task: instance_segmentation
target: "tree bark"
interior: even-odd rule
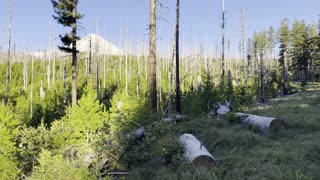
[[[242,20],[242,46],[241,44],[242,48],[241,46],[242,50],[242,57],[244,64],[243,62],[244,72],[244,81],[246,85],[247,81],[247,67],[245,61],[245,10],[246,9],[242,8],[242,14],[241,12]]]
[[[225,47],[225,15],[224,4],[224,0],[223,0],[223,4],[222,19],[222,26],[221,24],[222,32],[222,52],[221,67],[221,85],[223,88],[224,84],[225,70],[225,51],[224,53]]]
[[[180,73],[179,64],[180,66],[179,59],[179,26],[180,10],[180,0],[177,0],[176,3],[176,23],[175,36],[176,40],[175,44],[176,48],[176,67],[176,111],[179,115],[181,112],[181,106],[180,97],[181,99],[180,90]]]
[[[88,70],[87,74],[87,78],[89,79],[91,74],[92,69],[91,71],[92,66],[91,68],[92,60],[92,36],[90,36],[89,43],[89,56],[87,64],[87,70]]]
[[[282,69],[283,73],[282,71],[283,75],[283,81],[284,85],[283,86],[283,95],[288,95],[289,84],[288,79],[288,67],[287,54],[286,49],[283,54],[284,58],[283,56],[284,60],[283,58],[283,71]]]
[[[52,73],[52,83],[54,86],[55,82],[55,77],[56,63],[56,53],[54,49],[53,58]]]
[[[261,67],[260,71],[261,87],[261,102],[264,103],[266,102],[265,95],[265,79],[264,64],[264,55],[262,51],[260,54],[260,69]]]
[[[11,39],[12,23],[12,0],[10,0],[9,11],[9,16],[8,33],[8,57],[7,61],[6,76],[6,82],[5,99],[5,105],[8,105],[9,101],[9,90],[10,76],[10,72],[11,66],[10,68],[11,54]]]
[[[228,101],[231,101],[233,96],[233,92],[232,77],[232,73],[230,69],[228,71]]]
[[[76,46],[77,30],[76,18],[77,10],[76,1],[73,1],[73,5],[74,5],[72,13],[73,13],[74,21],[74,23],[72,23],[72,105],[77,105],[77,73],[78,69],[77,64],[77,44]]]
[[[28,82],[28,65],[27,58],[27,54],[25,51],[24,56],[24,62],[23,75],[24,79],[23,77],[24,90],[26,91],[27,90]]]
[[[100,89],[100,85],[99,70],[99,57],[97,53],[96,55],[96,75],[95,80],[96,78],[96,84],[97,98],[99,101],[100,103],[101,101]]]
[[[104,53],[103,58],[103,63],[104,61],[103,68],[103,81],[104,87],[103,85],[104,89],[105,92],[106,88],[106,57]]]
[[[50,88],[51,81],[50,83],[51,79],[51,57],[50,50],[49,48],[48,55],[48,60],[49,60],[47,68],[47,86],[49,90]]]
[[[125,29],[126,33],[126,48],[125,52],[126,50],[125,54],[126,52],[125,57],[125,72],[126,70],[125,74],[126,78],[125,76],[125,91],[127,96],[128,94],[128,33],[127,22],[126,24],[126,31]]]
[[[66,88],[67,84],[66,86],[67,81],[66,83],[67,75],[67,67],[66,60],[64,60],[63,73],[63,104],[66,109],[67,103],[67,91],[66,89],[67,87]]]
[[[31,63],[31,80],[30,95],[30,118],[34,117],[33,116],[33,85],[34,69],[34,56],[32,56]]]
[[[156,4],[157,0],[150,0],[150,30],[149,55],[149,71],[150,91],[149,89],[150,97],[150,101],[151,107],[153,111],[157,111],[157,90],[156,71]]]

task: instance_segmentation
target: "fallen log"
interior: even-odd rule
[[[130,173],[128,172],[108,172],[107,175],[127,175]]]
[[[213,166],[217,165],[217,161],[214,158],[207,150],[197,138],[191,134],[184,134],[180,136],[179,141],[184,147],[184,155],[188,161],[189,161],[196,166]]]
[[[131,132],[126,134],[127,138],[127,139],[131,139],[132,137],[134,138],[134,142],[137,143],[143,139],[145,135],[144,136],[145,128],[143,127],[141,127],[136,130],[137,131],[133,131]]]
[[[167,118],[163,118],[164,121],[167,122],[172,122],[173,121],[182,119],[186,117],[187,116],[183,115],[175,114],[177,115],[172,115],[172,116]]]
[[[242,113],[235,113],[235,116],[240,118],[240,119],[242,123],[252,125],[259,128],[263,132],[268,130],[275,131],[279,130],[280,129],[286,128],[287,126],[285,122],[279,119],[270,117],[266,117],[254,115]]]
[[[88,155],[87,153],[83,160],[83,165],[88,168],[89,166],[93,164],[93,163],[97,161],[97,157],[96,154],[92,153],[88,153]]]
[[[225,100],[224,104],[218,103],[218,107],[216,111],[216,113],[218,116],[222,116],[222,117],[227,114],[227,113],[231,111],[230,107],[231,105],[231,103],[226,100]]]

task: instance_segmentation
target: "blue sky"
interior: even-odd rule
[[[241,37],[241,19],[240,12],[243,6],[246,10],[245,21],[246,33],[246,38],[252,35],[254,31],[266,30],[269,26],[278,27],[282,19],[287,18],[292,22],[295,19],[301,20],[303,19],[308,23],[316,23],[320,12],[320,0],[225,0],[226,16],[227,21],[226,32],[227,39],[230,39],[233,53],[237,54],[238,50],[237,46]],[[99,22],[99,34],[109,41],[114,43],[123,47],[122,43],[118,44],[121,38],[124,43],[126,22],[128,27],[128,38],[131,44],[135,44],[138,40],[147,40],[148,36],[147,25],[149,21],[149,0],[80,0],[79,7],[79,12],[85,14],[84,18],[80,21],[84,29],[80,30],[80,36],[82,37],[90,33],[95,33],[97,21]],[[55,41],[59,44],[58,35],[70,30],[59,25],[52,19],[53,9],[50,0],[14,0],[13,15],[13,32],[12,37],[18,50],[31,49],[35,50],[42,49],[48,49],[49,45],[49,28],[52,32],[52,39],[58,39]],[[219,25],[222,6],[222,0],[181,0],[181,36],[183,46],[188,47],[201,46],[205,48],[207,43],[209,51],[214,51],[216,44],[219,44],[221,32]],[[175,21],[175,0],[160,0],[164,7],[158,10],[158,15],[169,21],[158,20],[158,35],[159,41],[163,41],[162,47],[166,46],[165,41],[169,42],[168,38],[172,38],[172,33]],[[7,48],[8,4],[9,0],[0,0],[0,43],[2,51]]]

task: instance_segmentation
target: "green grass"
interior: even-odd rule
[[[309,84],[306,92],[299,92],[297,95],[286,98],[273,99],[268,107],[254,109],[248,113],[266,116],[274,117],[282,119],[288,124],[289,128],[278,132],[262,134],[254,129],[246,127],[242,127],[235,122],[231,123],[221,119],[195,118],[183,121],[172,125],[168,130],[171,135],[164,138],[175,138],[184,133],[191,133],[201,140],[204,145],[219,162],[218,167],[208,168],[196,168],[185,161],[181,153],[172,156],[172,160],[154,167],[147,160],[142,163],[135,165],[127,179],[233,179],[315,179],[320,179],[320,84]],[[150,150],[167,146],[168,141],[163,141],[163,143],[156,143],[156,147],[152,147],[152,143],[144,147]],[[159,136],[160,139],[165,136]]]

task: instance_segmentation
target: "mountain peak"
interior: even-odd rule
[[[84,52],[86,53],[90,52],[90,41],[91,43],[91,52],[100,54],[117,55],[122,55],[124,54],[122,50],[121,50],[113,44],[109,42],[100,36],[96,34],[88,34],[88,35],[84,37],[77,42],[77,48],[80,52]]]

